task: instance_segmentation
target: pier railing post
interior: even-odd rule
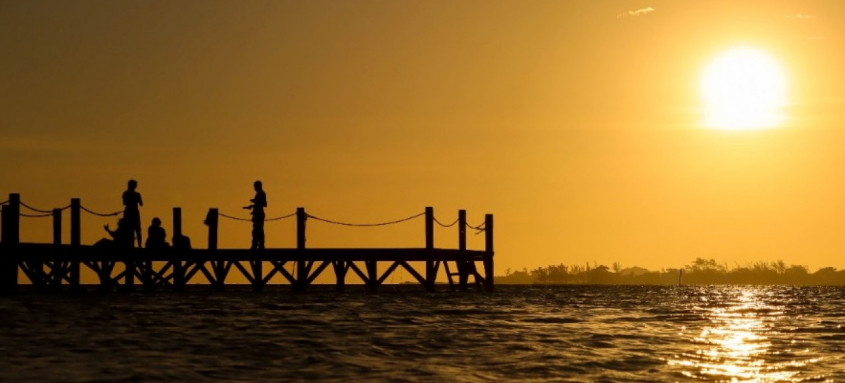
[[[293,288],[294,291],[303,291],[306,286],[308,278],[308,270],[307,263],[304,259],[304,253],[302,252],[306,247],[306,229],[307,215],[304,207],[297,207],[296,213],[297,227],[297,250],[299,250],[298,258],[296,262],[296,277]]]
[[[426,207],[425,210],[425,246],[428,251],[434,248],[434,218],[433,207]]]
[[[11,208],[7,205],[0,206],[0,211],[2,215],[2,223],[0,237],[0,259],[0,279],[3,279],[0,283],[0,294],[4,294],[12,292],[14,290],[9,290],[12,284],[6,280],[10,274],[6,269],[8,265],[7,260],[13,256],[12,246],[10,245],[11,237],[8,231],[10,226]]]
[[[425,207],[425,247],[428,252],[425,263],[426,275],[425,274],[426,285],[425,287],[427,291],[434,291],[436,278],[437,268],[434,260],[430,258],[432,255],[430,251],[434,249],[434,218],[433,207]]]
[[[207,246],[208,250],[217,250],[218,234],[218,208],[210,208],[206,217],[205,223],[208,227],[208,239]]]
[[[10,244],[16,245],[20,243],[20,195],[16,193],[10,193],[8,201],[8,206],[10,209],[10,216],[9,227],[7,232],[11,238],[10,239]]]
[[[72,289],[78,289],[80,286],[80,261],[79,259],[81,255],[80,249],[81,245],[81,200],[78,198],[71,198],[71,229],[70,244],[72,248],[72,259],[70,263],[69,277],[69,281]]]
[[[180,291],[184,288],[185,282],[185,272],[183,260],[184,254],[182,242],[184,241],[182,231],[182,212],[180,207],[173,207],[173,228],[172,247],[173,280],[173,290]]]
[[[488,291],[492,291],[494,287],[494,263],[493,259],[494,253],[493,238],[494,230],[493,215],[488,213],[485,217],[485,222],[484,226],[485,230],[485,253],[483,262],[485,275],[484,278],[485,289]]]
[[[459,250],[467,250],[466,221],[466,210],[462,209],[458,213],[458,222],[459,246]]]
[[[5,293],[12,293],[16,291],[18,282],[18,252],[17,248],[20,240],[19,234],[20,212],[20,195],[16,193],[9,194],[8,205],[2,206],[2,237],[3,255],[0,261],[0,292]]]
[[[53,209],[52,213],[53,239],[53,245],[61,245],[62,241],[62,209]]]
[[[304,207],[298,207],[296,211],[297,227],[297,249],[302,250],[306,248],[306,227],[307,215]]]

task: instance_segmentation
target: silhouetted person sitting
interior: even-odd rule
[[[173,240],[172,238],[173,244],[173,248],[177,250],[191,250],[191,245],[189,237],[182,235],[174,235]]]
[[[104,229],[108,232],[112,239],[103,239],[97,242],[94,246],[105,247],[113,247],[126,249],[127,248],[131,249],[133,246],[133,230],[127,226],[125,218],[121,218],[118,222],[116,230],[111,230],[108,224],[104,225]]]
[[[145,248],[150,249],[164,249],[169,248],[170,245],[166,242],[166,234],[165,230],[161,225],[161,220],[157,217],[153,218],[152,223],[148,228],[148,237],[145,243]]]
[[[128,180],[128,188],[122,195],[122,200],[125,207],[123,217],[134,233],[137,239],[138,247],[141,247],[142,241],[142,237],[141,220],[139,211],[139,207],[144,205],[143,204],[141,196],[135,189],[137,188],[137,180]]]
[[[263,187],[261,181],[254,181],[254,189],[256,193],[254,198],[249,201],[253,204],[244,207],[244,209],[251,209],[252,221],[253,225],[251,250],[262,250],[265,248],[264,243],[264,222],[265,216],[264,209],[267,205],[266,194],[263,190]]]

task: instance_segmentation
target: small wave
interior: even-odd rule
[[[576,318],[558,317],[535,317],[533,318],[527,318],[520,320],[523,322],[533,323],[552,324],[559,324],[578,323],[584,321]]]

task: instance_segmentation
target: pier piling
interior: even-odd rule
[[[182,211],[180,207],[174,207],[172,212],[173,216],[173,224],[172,251],[175,256],[175,259],[171,261],[173,265],[173,279],[172,286],[175,291],[181,291],[185,285],[185,263],[181,260],[186,252],[185,245],[185,239],[183,238],[182,227]]]
[[[80,263],[79,258],[81,254],[81,201],[79,198],[71,198],[71,225],[70,229],[71,233],[70,237],[71,253],[71,260],[69,264],[69,283],[72,289],[78,289],[80,286]]]
[[[465,291],[468,289],[467,284],[468,284],[469,268],[473,263],[470,261],[460,260],[456,262],[458,271],[459,283],[458,283],[460,291]],[[459,250],[464,251],[466,250],[466,210],[461,209],[458,214],[458,220]]]
[[[16,291],[18,283],[18,272],[17,267],[19,254],[18,253],[18,246],[20,242],[20,195],[16,193],[9,194],[8,205],[2,205],[2,244],[0,244],[3,248],[2,255],[0,259],[0,292],[5,293],[11,293]]]
[[[307,213],[303,207],[298,207],[296,210],[296,223],[297,227],[296,238],[296,249],[301,253],[306,249],[306,231]],[[295,281],[293,285],[293,290],[299,292],[304,291],[308,283],[308,276],[310,269],[310,263],[303,259],[298,259],[295,263]]]
[[[425,247],[427,251],[434,249],[434,216],[433,207],[425,207]],[[439,261],[431,260],[425,260],[425,279],[426,281],[425,286],[426,290],[431,292],[435,291],[435,285],[439,263]]]
[[[493,240],[494,227],[492,214],[487,214],[485,217],[484,229],[485,227],[485,254],[483,260],[483,264],[485,273],[484,280],[485,289],[488,291],[492,291],[494,286],[493,280],[494,276],[494,266],[493,257],[494,253]]]

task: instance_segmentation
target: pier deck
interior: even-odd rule
[[[478,289],[493,290],[493,217],[488,213],[482,226],[473,227],[466,224],[466,211],[460,210],[456,222],[446,226],[435,220],[432,207],[426,208],[424,213],[387,224],[402,222],[425,215],[425,248],[305,248],[305,223],[308,218],[335,223],[308,215],[302,207],[289,216],[297,218],[297,248],[260,249],[217,249],[217,223],[220,215],[216,209],[210,208],[205,221],[208,227],[208,247],[204,249],[159,249],[119,248],[112,246],[82,245],[80,239],[80,210],[90,211],[81,207],[79,199],[73,199],[67,208],[71,208],[71,244],[61,244],[61,209],[53,209],[54,244],[19,243],[19,217],[36,217],[40,215],[21,215],[20,195],[12,194],[2,207],[2,240],[0,244],[0,292],[13,292],[19,284],[19,275],[23,275],[36,290],[81,289],[80,277],[83,266],[97,275],[100,290],[133,289],[136,283],[146,289],[170,288],[179,291],[187,284],[208,283],[213,289],[223,291],[230,273],[239,273],[256,290],[260,290],[278,275],[296,291],[303,291],[327,270],[332,270],[337,291],[345,290],[347,274],[351,271],[360,278],[367,290],[375,292],[396,269],[403,268],[428,291],[434,291],[439,270],[442,266],[451,289],[468,290],[470,276]],[[446,228],[458,224],[459,249],[434,248],[433,243],[433,229],[435,221]],[[485,232],[485,250],[466,250],[466,227]],[[181,237],[181,208],[173,208],[173,238]],[[425,263],[418,271],[411,263]]]

